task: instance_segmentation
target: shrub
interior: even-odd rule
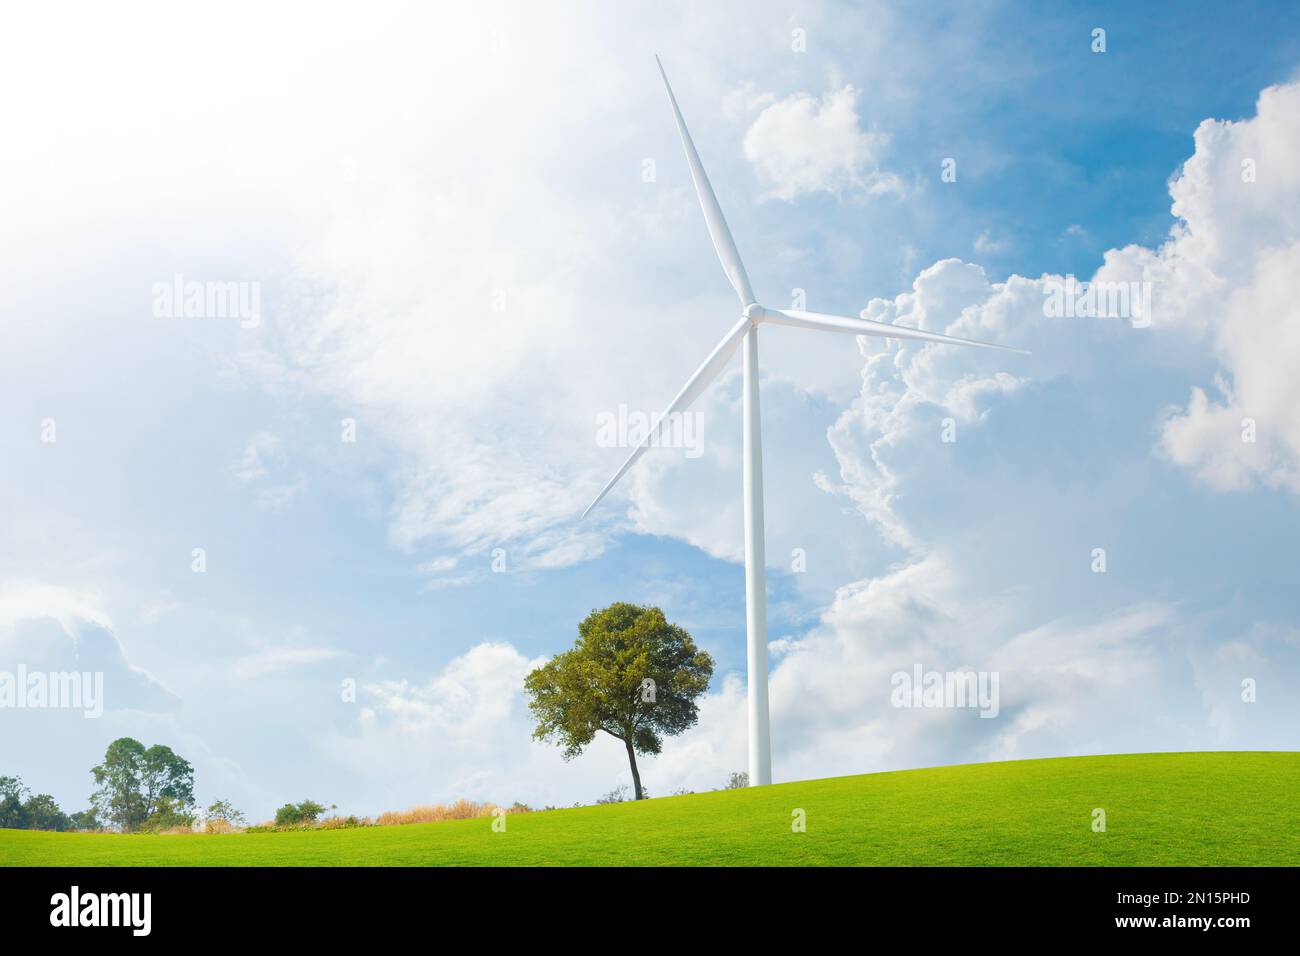
[[[65,831],[71,828],[71,820],[58,807],[53,797],[47,794],[38,794],[29,798],[23,808],[27,818],[26,827],[33,830]]]
[[[320,816],[328,808],[312,800],[305,800],[298,804],[287,804],[277,809],[274,824],[282,827],[307,825],[314,824]]]
[[[140,831],[152,833],[179,833],[192,832],[196,817],[181,800],[169,797],[160,797],[155,809],[140,826]]]
[[[48,794],[32,794],[18,777],[0,776],[0,827],[5,828],[56,831],[63,831],[72,828],[73,822],[58,806],[53,797]]]
[[[100,831],[104,829],[97,817],[95,810],[93,808],[73,813],[69,818],[70,828],[79,831]]]
[[[370,818],[359,818],[354,815],[345,816],[334,816],[323,819],[316,824],[314,828],[322,830],[355,828],[375,825]]]
[[[218,800],[208,807],[205,813],[205,832],[212,833],[226,833],[235,832],[244,826],[246,822],[244,815],[234,807],[230,801],[224,800]]]

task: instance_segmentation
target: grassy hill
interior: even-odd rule
[[[1228,752],[1081,757],[967,765],[836,778],[646,801],[509,816],[505,833],[493,833],[488,819],[356,829],[254,834],[147,836],[104,834],[63,834],[0,830],[0,864],[74,866],[109,865],[698,865],[1300,865],[1300,753]],[[797,807],[806,813],[807,832],[791,832],[792,813]],[[1092,832],[1092,811],[1105,809],[1107,832]]]

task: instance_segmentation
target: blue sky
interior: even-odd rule
[[[315,797],[360,814],[456,796],[544,804],[589,801],[628,777],[617,747],[562,765],[556,749],[530,743],[519,682],[529,666],[569,645],[585,612],[618,599],[659,604],[718,658],[719,672],[699,724],[644,773],[651,792],[719,786],[744,760],[738,365],[703,398],[704,456],[654,452],[586,524],[575,517],[624,455],[593,440],[600,412],[661,407],[734,319],[734,303],[709,244],[651,56],[661,54],[761,300],[780,307],[802,288],[810,308],[880,317],[1033,349],[1033,358],[959,355],[772,329],[763,342],[775,779],[1067,752],[1294,747],[1300,656],[1295,590],[1300,441],[1285,371],[1300,355],[1295,306],[1284,286],[1300,240],[1295,153],[1300,14],[1291,6],[936,7],[763,4],[730,9],[572,6],[559,14],[506,5],[444,18],[384,5],[364,24],[337,10],[245,28],[245,9],[220,22],[179,21],[164,7],[120,19],[87,7],[74,34],[36,12],[4,41],[3,78],[37,77],[40,94],[2,108],[15,145],[0,161],[8,278],[0,292],[4,523],[0,523],[0,662],[63,670],[110,653],[105,716],[7,711],[1,767],[75,810],[87,802],[91,764],[122,733],[169,744],[196,763],[201,801],[228,798],[260,818],[286,800]],[[913,664],[1000,671],[1004,708],[997,720],[890,711],[888,674]],[[1041,311],[1043,276],[1092,275],[1152,282],[1157,310],[1149,330],[1106,319],[1049,320]],[[150,290],[179,273],[192,280],[258,283],[261,319],[153,317]],[[1258,444],[1233,443],[1244,415],[1259,421]],[[1243,157],[1259,161],[1248,193],[1237,173]],[[1260,681],[1257,703],[1239,700],[1243,677]],[[1092,548],[1107,548],[1107,574],[1090,572]],[[942,419],[956,421],[957,442],[937,441]],[[794,547],[808,554],[808,572],[790,573]],[[345,679],[362,687],[355,704],[339,699]],[[1106,52],[1090,51],[1093,28],[1106,29]]]

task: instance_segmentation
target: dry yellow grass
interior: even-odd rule
[[[530,807],[518,802],[508,807],[503,808],[492,802],[480,803],[462,798],[450,804],[436,804],[415,806],[404,811],[388,811],[379,815],[373,822],[378,825],[385,826],[436,822],[489,817],[502,808],[509,814],[525,813],[532,812]]]
[[[223,819],[210,819],[205,822],[203,829],[203,833],[216,834],[227,834],[243,832],[242,828],[238,827]]]
[[[497,809],[497,805],[489,802],[481,803],[462,798],[450,804],[436,804],[416,806],[404,811],[388,811],[379,815],[375,822],[379,825],[384,826],[436,822],[484,817],[489,816]]]
[[[313,822],[306,821],[290,825],[278,825],[271,821],[247,827],[236,827],[219,820],[209,821],[203,829],[204,833],[219,834],[271,831],[310,830],[328,830],[359,827],[403,825],[489,817],[501,809],[510,814],[533,812],[529,806],[518,802],[506,808],[491,802],[478,802],[462,798],[450,804],[421,805],[402,811],[387,811],[374,818],[336,815]]]
[[[321,820],[310,828],[327,830],[361,826],[370,826],[375,824],[369,817],[342,816],[336,815]]]

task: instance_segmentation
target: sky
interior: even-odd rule
[[[660,410],[739,316],[711,247],[653,57],[660,54],[761,302],[874,318],[1032,350],[1030,357],[766,327],[761,332],[774,780],[1064,754],[1300,747],[1300,603],[1294,542],[1300,534],[1300,313],[1289,283],[1300,264],[1300,12],[1291,4],[1054,4],[636,4],[314,5],[294,10],[237,3],[186,13],[161,4],[111,12],[93,5],[21,10],[0,40],[4,150],[0,152],[0,449],[0,671],[103,672],[104,711],[0,708],[0,769],[76,811],[94,789],[89,770],[117,736],[167,744],[194,763],[199,803],[228,799],[254,820],[307,797],[362,815],[461,797],[545,806],[587,802],[631,780],[620,744],[605,739],[568,764],[557,747],[532,740],[523,676],[571,644],[586,613],[618,600],[658,605],[718,661],[697,725],[642,764],[651,795],[719,787],[746,764],[739,359],[698,402],[699,447],[653,449],[586,521],[579,514],[627,454],[599,437],[601,416]],[[914,669],[998,674],[999,712],[893,706],[893,675]],[[1067,277],[1149,289],[1148,315],[1053,315],[1045,303]],[[235,284],[245,300],[191,312],[164,297],[175,283]]]

